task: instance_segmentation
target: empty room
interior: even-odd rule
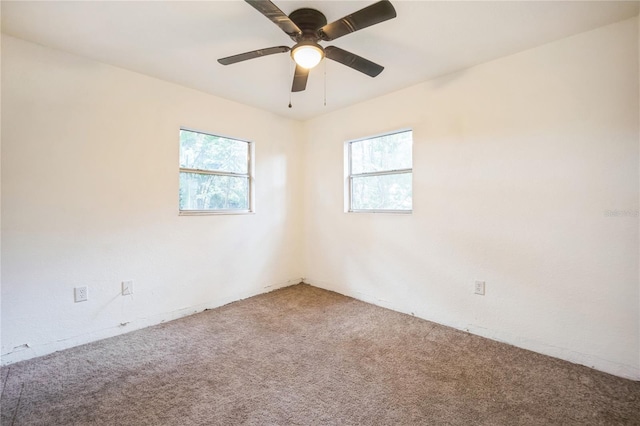
[[[381,0],[335,1],[244,0],[212,1],[1,1],[1,175],[0,424],[13,425],[640,425],[640,1],[435,1]]]

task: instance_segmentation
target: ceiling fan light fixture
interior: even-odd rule
[[[324,50],[317,43],[311,42],[299,42],[291,51],[291,56],[296,64],[306,69],[311,69],[318,65],[324,57]]]

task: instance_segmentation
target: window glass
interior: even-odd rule
[[[244,177],[200,174],[184,172],[180,174],[180,210],[221,210],[226,209],[248,210],[248,193],[249,189],[248,178]]]
[[[351,170],[353,174],[404,169],[412,168],[412,132],[404,132],[353,142],[351,144]]]
[[[182,130],[180,132],[180,167],[194,169],[240,173],[248,173],[248,143],[243,141],[235,140],[197,132]]]
[[[349,211],[356,212],[412,212],[412,131],[404,131],[356,141],[348,142],[348,171]]]
[[[234,212],[251,212],[251,205],[252,177],[250,173],[251,167],[251,143],[247,142],[189,130],[180,129],[180,160],[179,209],[181,213]]]
[[[396,174],[373,176],[354,177],[352,181],[352,210],[411,210],[412,206],[412,173],[404,173],[402,174]]]

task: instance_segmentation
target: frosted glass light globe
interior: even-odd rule
[[[313,68],[318,65],[323,58],[324,54],[323,50],[319,46],[312,44],[303,44],[295,47],[292,51],[291,55],[295,62],[300,66],[304,68],[309,69]]]

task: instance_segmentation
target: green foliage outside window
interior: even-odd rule
[[[349,143],[350,179],[350,210],[355,211],[412,211],[412,131],[406,131]]]
[[[181,211],[249,210],[250,182],[249,170],[250,166],[250,146],[247,142],[186,130],[180,130],[180,188],[179,205]]]

